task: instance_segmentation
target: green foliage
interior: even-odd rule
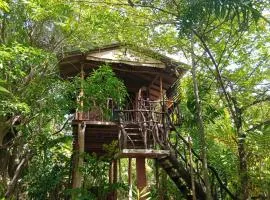
[[[9,6],[7,2],[3,0],[0,0],[0,10],[2,10],[6,12],[10,11],[9,10]]]
[[[96,200],[96,198],[95,194],[91,193],[86,189],[82,188],[74,188],[76,189],[71,189],[67,190],[66,194],[70,196],[73,196],[71,197],[75,200],[75,199],[78,200],[76,199],[81,200]]]
[[[62,134],[63,132],[68,135],[70,131],[67,126],[61,127],[66,119],[65,115],[69,113],[69,109],[76,106],[66,93],[70,83],[61,81],[58,76],[55,70],[56,59],[54,55],[39,48],[26,46],[22,44],[15,43],[11,46],[1,45],[0,49],[1,53],[0,62],[0,77],[9,93],[4,95],[1,92],[0,105],[0,119],[1,127],[9,127],[0,131],[1,141],[7,147],[6,151],[7,155],[3,154],[3,161],[13,163],[6,167],[0,170],[14,170],[22,158],[29,153],[33,155],[31,161],[25,170],[21,173],[24,178],[20,182],[20,187],[25,194],[27,192],[28,198],[36,199],[59,198],[64,197],[64,191],[68,186],[69,169],[70,165],[71,143],[71,137]],[[13,132],[10,136],[6,130],[11,126],[9,120],[16,116],[20,118],[12,128]],[[6,186],[5,179],[0,179],[3,180],[4,190],[6,190]],[[12,160],[7,160],[9,154],[13,155]],[[2,177],[3,171],[0,172]]]
[[[4,85],[5,83],[6,82],[0,79],[0,91],[0,95],[2,92],[2,96],[4,94],[10,94],[10,93],[7,89],[2,86],[1,85]]]
[[[54,199],[64,198],[65,194],[65,190],[69,187],[68,183],[68,179],[70,172],[70,154],[72,138],[69,136],[50,136],[49,138],[46,132],[37,136],[34,148],[36,152],[27,170],[27,173],[23,181],[23,185],[27,191],[29,199],[43,199],[56,198]]]
[[[84,86],[85,94],[85,98],[88,100],[84,102],[86,103],[89,102],[89,99],[92,104],[98,104],[103,109],[106,107],[107,101],[110,97],[118,106],[122,106],[125,102],[127,95],[127,91],[125,86],[123,82],[117,78],[115,74],[109,66],[105,65],[100,67],[96,70],[86,79],[83,88]]]
[[[82,88],[84,95],[80,98],[83,102],[83,108],[85,111],[89,110],[94,110],[99,109],[102,113],[104,118],[109,118],[111,115],[111,111],[108,107],[108,101],[110,98],[113,102],[114,106],[120,107],[125,104],[126,99],[128,95],[127,90],[124,84],[121,80],[117,78],[111,67],[106,65],[98,67],[98,69],[93,71],[85,80],[81,80],[78,76],[73,79],[71,87],[69,87],[69,92],[74,97],[79,95],[80,88]],[[75,94],[74,91],[78,91]],[[80,105],[77,106],[80,107]]]
[[[240,26],[244,25],[248,26],[251,21],[250,18],[252,18],[257,22],[261,16],[259,9],[263,9],[258,4],[253,1],[249,0],[248,1],[230,0],[221,1],[219,0],[197,0],[195,1],[181,1],[181,7],[179,13],[179,18],[180,24],[179,26],[182,31],[186,31],[191,28],[195,27],[204,21],[206,21],[213,16],[218,19],[222,19],[231,20],[237,19]],[[261,2],[262,6],[264,4]]]
[[[114,184],[109,183],[108,174],[108,173],[110,166],[111,156],[110,158],[104,157],[98,157],[95,155],[91,155],[84,153],[86,154],[80,155],[84,157],[84,161],[85,161],[83,166],[80,170],[84,178],[83,179],[83,187],[76,189],[71,189],[67,191],[67,194],[71,195],[74,199],[82,199],[80,200],[87,199],[106,199],[108,195],[109,194],[115,190],[126,190],[128,189],[126,185],[125,184],[121,182],[113,183]]]
[[[139,199],[143,198],[147,200],[148,200],[152,199],[150,197],[150,191],[147,190],[149,190],[148,187],[146,187],[142,189],[141,190],[137,188],[133,188],[133,192],[132,190],[133,195],[133,199],[136,200],[141,200]]]
[[[219,84],[215,82],[216,75],[213,64],[202,43],[204,41],[218,64],[226,90],[241,110],[242,130],[245,135],[249,181],[249,189],[252,196],[269,197],[269,168],[270,164],[268,143],[269,137],[269,75],[269,25],[258,18],[262,15],[260,11],[269,9],[269,1],[206,0],[187,1],[183,0],[169,1],[154,0],[150,1],[132,1],[135,5],[131,6],[125,2],[114,0],[99,2],[54,0],[44,1],[29,0],[7,1],[0,0],[0,135],[4,142],[1,147],[1,158],[4,162],[0,168],[0,196],[3,196],[7,188],[7,184],[13,177],[14,169],[29,151],[33,156],[23,170],[13,195],[28,199],[63,199],[67,195],[72,194],[78,199],[93,199],[100,197],[114,189],[128,190],[122,184],[110,185],[107,180],[108,163],[93,157],[86,157],[86,164],[82,170],[85,175],[85,188],[68,191],[70,171],[71,143],[71,127],[66,125],[67,115],[77,109],[76,100],[82,84],[85,93],[84,110],[98,106],[102,109],[103,114],[109,116],[107,108],[107,98],[111,98],[121,107],[128,95],[122,81],[118,80],[109,66],[103,66],[96,70],[84,81],[76,79],[72,82],[62,80],[58,77],[56,53],[72,50],[83,49],[118,41],[176,54],[180,57],[186,56],[187,62],[190,58],[190,38],[191,28],[197,34],[194,38],[196,62],[200,71],[198,80],[206,134],[209,163],[217,169],[223,181],[236,193],[240,184],[238,151],[237,146],[239,139],[235,134],[236,128]],[[196,127],[195,104],[191,81],[188,75],[182,82],[182,100],[180,106],[183,116],[182,125],[179,129],[183,137],[191,135],[194,149],[199,153],[199,134]],[[177,199],[181,198],[175,189],[172,182],[168,181],[168,196]],[[106,147],[113,155],[116,144]],[[171,140],[176,142],[175,133],[170,133]],[[177,146],[180,152],[184,151],[182,143]],[[18,121],[11,123],[18,116]],[[6,167],[5,163],[9,163],[10,167]],[[153,175],[153,170],[148,172]],[[128,179],[126,174],[123,179]]]

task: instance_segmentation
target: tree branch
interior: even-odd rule
[[[216,73],[215,77],[222,90],[228,105],[229,110],[235,123],[237,122],[237,120],[236,115],[234,111],[233,106],[230,95],[228,94],[224,85],[224,83],[221,76],[218,63],[216,61],[208,46],[204,40],[201,36],[202,35],[198,34],[196,30],[192,29],[192,31],[201,42],[203,46],[204,49],[208,55],[213,64],[215,68]]]
[[[60,129],[52,134],[53,135],[55,135],[63,131],[66,126],[70,120],[71,120],[75,117],[73,116],[71,117],[69,117],[65,122],[61,128],[62,129]]]
[[[242,107],[241,110],[244,111],[248,108],[255,105],[260,103],[269,101],[270,103],[270,96],[268,96],[262,99],[258,99],[247,105]]]
[[[12,179],[8,185],[8,186],[7,190],[5,194],[5,198],[7,198],[11,197],[14,191],[16,185],[21,175],[22,171],[26,166],[28,161],[33,157],[33,154],[29,152],[28,151],[25,156],[20,162],[16,169],[16,170]]]
[[[264,126],[269,126],[270,124],[270,120],[265,120],[267,121],[264,121],[258,124],[251,126],[253,127],[249,129],[244,132],[249,132],[262,128]]]

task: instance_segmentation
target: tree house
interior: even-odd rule
[[[146,186],[145,158],[163,158],[169,155],[170,151],[167,144],[170,127],[167,122],[167,117],[175,115],[177,111],[174,107],[176,98],[175,93],[175,88],[179,79],[185,72],[186,65],[154,52],[147,50],[136,49],[119,45],[111,45],[102,48],[94,49],[84,53],[78,52],[72,52],[66,55],[61,59],[59,64],[61,77],[66,78],[72,77],[79,75],[83,78],[88,75],[95,69],[104,64],[110,64],[117,77],[123,81],[129,94],[129,100],[126,106],[120,109],[111,108],[114,115],[110,120],[106,119],[99,115],[96,115],[90,112],[80,112],[76,111],[75,118],[72,123],[73,127],[74,143],[74,152],[80,152],[95,153],[98,155],[104,155],[103,144],[109,144],[113,141],[118,141],[119,149],[114,159],[125,158],[136,158],[137,180],[137,187],[141,189]],[[81,186],[81,177],[77,167],[84,161],[76,155],[73,161],[73,174],[72,183],[74,188]],[[111,171],[110,172],[111,180],[117,180],[117,162],[113,162]],[[116,195],[112,195],[111,199],[116,199]]]

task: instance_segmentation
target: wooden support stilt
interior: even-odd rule
[[[118,180],[118,170],[117,166],[118,160],[113,160],[110,165],[109,172],[109,183],[112,184],[116,184]],[[117,191],[115,190],[113,191],[109,194],[108,195],[107,200],[117,200]]]
[[[155,172],[156,186],[157,191],[159,188],[159,167],[157,159],[154,160],[155,164]]]
[[[73,144],[73,148],[72,165],[72,175],[71,179],[72,177],[71,184],[72,188],[77,188],[77,184],[78,185],[76,180],[78,180],[77,176],[78,174],[78,167],[79,153],[79,149],[78,140],[76,139],[74,139]]]
[[[113,163],[113,182],[115,185],[118,181],[118,175],[117,170],[118,172],[117,167],[117,160],[114,160]],[[114,190],[113,193],[113,200],[117,200],[117,190]]]
[[[129,158],[128,163],[128,178],[129,192],[129,198],[127,199],[132,200],[132,158]]]
[[[113,170],[114,166],[113,168],[113,162],[111,162],[110,165],[109,170],[109,174],[108,172],[109,176],[109,184],[113,184]],[[108,194],[107,199],[108,200],[114,200],[114,196],[112,195],[114,195],[112,191],[111,193]]]
[[[81,186],[82,180],[82,176],[80,172],[80,169],[83,165],[83,159],[82,154],[84,153],[85,133],[85,129],[86,125],[82,123],[79,123],[78,126],[78,138],[76,143],[75,141],[76,146],[74,160],[74,169],[72,183],[72,188],[80,188]]]
[[[121,159],[118,159],[118,181],[121,182],[122,180],[122,172],[121,163]]]
[[[85,131],[86,125],[83,123],[79,123],[77,127],[77,139],[75,136],[73,149],[74,151],[74,155],[73,166],[74,164],[73,171],[72,184],[72,188],[81,188],[82,178],[80,171],[80,169],[83,165],[83,159],[81,155],[84,153],[85,147]],[[79,99],[79,113],[77,113],[76,118],[80,120],[84,119],[83,118],[82,113],[83,107],[83,103],[82,98],[84,94],[83,88],[83,84],[81,83],[80,93],[79,96],[78,101]],[[84,66],[85,65],[81,64],[81,81],[83,81],[84,77]]]
[[[113,170],[113,165],[114,164],[110,163],[109,172],[109,183],[112,184],[113,180],[112,182]]]
[[[141,194],[142,191],[143,189],[144,191],[147,185],[146,173],[145,162],[145,158],[143,157],[138,157],[140,158],[136,158],[136,164],[137,180],[137,187]],[[147,198],[143,197],[140,197],[140,200],[144,200]]]

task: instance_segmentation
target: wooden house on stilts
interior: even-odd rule
[[[66,78],[73,77],[79,74],[83,79],[90,74],[93,70],[106,63],[111,66],[117,77],[123,81],[128,91],[130,98],[127,106],[120,109],[111,110],[116,117],[112,117],[111,120],[105,120],[100,116],[93,115],[91,111],[74,113],[76,118],[73,120],[74,152],[84,153],[85,152],[100,155],[104,155],[103,144],[109,144],[114,140],[118,141],[119,146],[119,150],[114,157],[109,174],[111,182],[117,181],[117,164],[116,160],[122,158],[136,159],[137,186],[140,190],[147,185],[147,181],[145,165],[145,159],[156,159],[157,163],[167,172],[169,176],[176,184],[179,189],[188,199],[192,198],[191,192],[192,188],[196,190],[196,194],[199,199],[205,199],[205,190],[203,184],[198,181],[192,181],[190,171],[190,165],[181,163],[177,157],[175,151],[169,141],[170,133],[177,122],[179,111],[175,105],[178,98],[175,94],[175,88],[179,79],[186,72],[186,65],[175,61],[165,56],[149,51],[141,50],[119,45],[111,45],[105,47],[91,50],[85,53],[75,52],[66,55],[61,59],[59,64],[61,77]],[[74,156],[73,161],[73,165],[72,184],[73,188],[80,187],[82,178],[78,169],[83,162],[82,158]],[[107,199],[117,199],[116,192]]]

